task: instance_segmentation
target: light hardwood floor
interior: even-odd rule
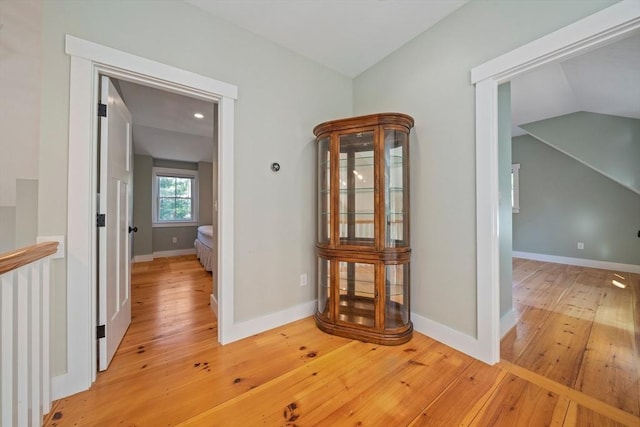
[[[640,275],[521,259],[513,259],[513,292],[514,306],[519,322],[504,338],[501,345],[501,358],[636,416],[640,416],[640,301]]]
[[[408,343],[395,347],[379,346],[320,333],[310,317],[225,346],[216,343],[216,321],[208,304],[212,276],[203,271],[192,256],[136,264],[133,273],[133,322],[109,369],[100,375],[90,390],[56,402],[44,424],[50,426],[90,425],[95,426],[247,426],[262,425],[285,426],[454,426],[459,425],[482,426],[639,426],[640,418],[579,391],[508,362],[488,366],[418,333]],[[592,377],[584,376],[584,382],[588,384]]]

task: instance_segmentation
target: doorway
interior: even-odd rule
[[[624,38],[640,31],[640,10],[635,1],[623,1],[476,67],[471,70],[471,83],[475,85],[476,101],[476,226],[477,248],[477,307],[478,314],[477,345],[473,352],[474,356],[488,363],[494,364],[500,360],[500,303],[499,233],[498,148],[498,85],[508,81],[514,77],[545,64],[562,60]]]
[[[95,273],[96,269],[95,240],[96,197],[94,192],[96,176],[96,142],[97,131],[95,111],[97,96],[95,83],[98,75],[102,74],[217,103],[219,107],[218,128],[218,160],[219,164],[218,201],[218,252],[217,297],[219,308],[219,341],[223,344],[233,339],[233,213],[234,157],[233,153],[234,107],[238,88],[233,85],[67,35],[65,39],[66,52],[71,56],[70,71],[70,107],[67,222],[67,346],[67,372],[54,378],[52,394],[54,399],[85,390],[95,381],[96,371],[95,343],[96,335],[95,321],[96,317]]]

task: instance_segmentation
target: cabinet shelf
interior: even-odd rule
[[[400,344],[411,339],[413,326],[410,319],[409,270],[410,252],[408,215],[409,205],[409,135],[414,120],[405,114],[387,113],[333,121],[318,125],[314,130],[317,140],[318,205],[317,209],[318,307],[315,317],[317,327],[326,332],[356,339],[388,345]]]

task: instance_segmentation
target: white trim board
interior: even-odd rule
[[[636,0],[624,0],[585,18],[471,69],[471,83],[476,85],[476,180],[477,300],[477,331],[480,360],[490,364],[496,363],[500,360],[499,270],[498,161],[498,134],[497,93],[498,85],[542,65],[567,59],[632,35],[640,31],[640,3]]]
[[[148,254],[144,255],[138,255],[134,256],[133,262],[136,263],[145,262],[149,262],[154,260],[154,258],[153,254]]]
[[[233,85],[71,36],[65,35],[65,52],[71,56],[70,72],[69,143],[67,225],[67,372],[52,379],[52,398],[58,399],[89,388],[96,376],[95,331],[96,319],[96,285],[95,240],[97,139],[96,109],[98,74],[102,74],[160,89],[218,103],[218,157],[219,161],[218,182],[218,228],[221,232],[218,241],[218,262],[217,293],[220,297],[218,336],[222,344],[232,341],[226,337],[234,335],[233,308],[234,259],[233,224],[234,200],[234,107],[238,88]]]
[[[515,258],[520,258],[539,261],[577,266],[608,270],[620,272],[624,272],[640,274],[640,265],[627,264],[612,262],[587,259],[550,255],[535,253],[517,251],[513,251],[512,256]]]
[[[512,307],[512,309],[503,315],[500,319],[500,335],[501,339],[516,325],[517,321],[517,316],[515,311]]]

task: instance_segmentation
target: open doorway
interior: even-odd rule
[[[238,89],[233,85],[67,35],[65,39],[65,50],[70,56],[70,108],[67,219],[67,295],[66,304],[68,308],[67,337],[67,372],[54,378],[52,398],[67,396],[89,388],[96,377],[96,310],[95,279],[96,275],[95,252],[95,224],[97,211],[95,191],[96,166],[97,98],[96,79],[102,74],[218,103],[219,112],[218,123],[218,202],[218,246],[217,299],[225,309],[218,315],[218,338],[221,344],[233,340],[233,211],[234,159],[233,155],[234,125],[234,107]]]
[[[504,335],[501,344],[501,358],[507,362],[636,416],[640,414],[637,359],[634,331],[640,330],[634,304],[640,289],[640,261],[635,231],[640,225],[640,189],[624,178],[637,175],[640,171],[634,151],[640,142],[632,136],[640,129],[640,61],[640,35],[636,34],[578,56],[537,68],[510,81],[510,87],[500,86],[497,98],[502,105],[501,91],[510,90],[513,138],[506,142],[513,150],[500,150],[501,179],[512,163],[518,165],[519,205],[513,211],[513,264],[501,254],[501,315],[504,322],[511,314],[516,327]],[[503,299],[511,299],[511,282],[513,293],[512,311],[507,311]],[[506,151],[512,160],[504,164]],[[506,222],[500,218],[501,231]],[[511,235],[511,229],[500,236]]]
[[[119,344],[123,342],[121,353],[129,346],[166,339],[176,328],[165,325],[173,317],[189,315],[194,307],[210,306],[210,296],[216,294],[217,260],[217,194],[218,190],[217,139],[217,103],[166,91],[125,80],[103,76],[100,81],[108,80],[114,93],[108,95],[107,112],[99,119],[106,124],[118,119],[117,108],[120,103],[130,112],[131,121],[126,127],[132,139],[130,158],[133,195],[128,239],[125,230],[122,240],[130,240],[132,244],[130,260],[113,264],[111,270],[121,265],[123,272],[111,276],[114,280],[107,280],[99,274],[98,301],[98,316],[101,320],[98,330],[99,355],[99,369],[105,371]],[[128,321],[119,332],[104,312],[108,307],[122,305],[117,302],[107,303],[118,296],[132,295],[126,300],[129,312]],[[101,132],[100,151],[112,145],[115,134]],[[113,169],[110,156],[101,155],[98,169],[103,172]],[[108,292],[120,283],[128,288],[119,292]],[[153,323],[149,319],[159,317],[167,320]],[[104,255],[100,255],[98,265],[103,266]],[[130,263],[147,263],[142,266],[136,264],[128,268]],[[161,262],[151,262],[160,258],[167,258]],[[126,280],[115,280],[127,274]],[[201,265],[197,268],[196,255]],[[172,293],[168,301],[166,293]],[[112,349],[105,354],[104,348]],[[182,308],[186,313],[177,313]],[[211,306],[216,313],[218,307]]]

